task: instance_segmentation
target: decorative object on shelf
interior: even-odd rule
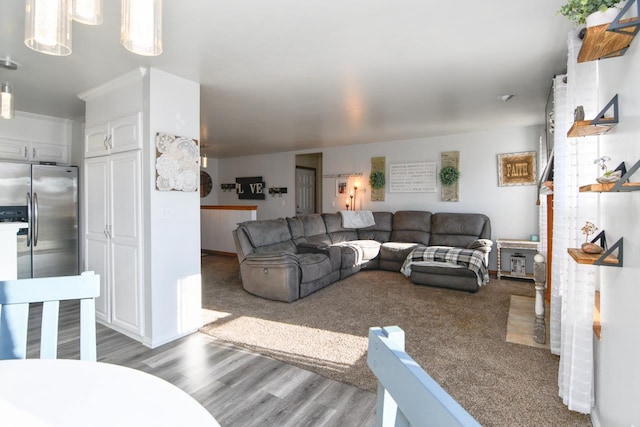
[[[526,260],[525,256],[521,253],[515,252],[510,258],[510,271],[512,275],[519,276],[526,276]]]
[[[286,194],[288,191],[287,187],[270,187],[269,190],[269,194],[274,197],[277,195],[282,198],[282,194]]]
[[[601,175],[595,179],[599,183],[610,183],[617,182],[621,177],[623,173],[622,168],[624,168],[624,163],[621,164],[622,169],[620,166],[614,170],[609,171],[606,162],[612,159],[607,156],[603,156],[594,160],[594,164],[598,164],[599,168],[603,171]]]
[[[102,21],[102,0],[26,0],[25,27],[25,44],[31,49],[44,54],[59,56],[66,56],[72,54],[72,19],[78,22],[90,25],[99,25]],[[148,56],[156,56],[162,54],[162,0],[121,0],[121,44],[128,50],[139,55]]]
[[[447,166],[442,168],[439,175],[442,185],[451,185],[457,182],[459,178],[460,173],[456,167],[452,166]]]
[[[449,202],[459,202],[459,180],[460,174],[459,169],[460,155],[459,151],[450,151],[441,153],[441,169],[439,176],[441,183],[441,200]]]
[[[614,7],[621,1],[619,0],[568,0],[557,12],[563,15],[572,23],[578,26],[587,24],[587,19],[590,15],[598,13],[604,14],[609,8],[614,8],[615,12],[609,12],[609,14],[613,14],[608,22],[611,22],[620,10]],[[590,21],[593,21],[597,18],[591,18]]]
[[[567,137],[591,136],[603,134],[607,132],[619,122],[618,107],[618,95],[616,94],[597,115],[595,119],[591,120],[575,121],[567,133]],[[611,114],[610,110],[613,110]]]
[[[592,242],[589,242],[589,236],[593,234],[598,231],[598,227],[590,221],[586,221],[585,225],[581,229],[582,233],[586,235],[586,240],[581,246],[582,251],[586,253],[593,254],[598,254],[604,252],[604,249],[600,246]]]
[[[580,105],[581,106],[576,107],[574,111],[574,121],[581,121],[585,119],[584,107]]]
[[[161,191],[177,191],[192,192],[197,191],[198,187],[199,156],[198,141],[194,139],[162,133],[156,133],[156,188]]]
[[[630,182],[630,179],[640,167],[640,161],[638,161],[627,171],[623,161],[615,170],[621,172],[621,178],[614,183],[604,183],[584,185],[579,188],[579,192],[623,192],[636,191],[640,190],[640,182]]]
[[[385,201],[386,178],[385,174],[386,170],[386,157],[371,157],[371,174],[370,178],[371,190],[371,201]],[[381,185],[378,187],[374,186],[374,182],[372,182],[372,178],[375,173],[377,177],[375,180],[377,185]],[[381,174],[382,181],[380,184],[380,175]]]
[[[265,183],[260,175],[259,177],[248,177],[236,178],[236,189],[238,196],[238,198],[242,200],[246,199],[255,200],[265,200]]]
[[[536,185],[536,154],[534,150],[529,152],[525,152],[501,154],[498,155],[498,180],[499,186]]]

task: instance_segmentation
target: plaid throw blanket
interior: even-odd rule
[[[409,277],[411,273],[411,264],[418,262],[425,262],[423,261],[449,263],[465,267],[475,272],[478,279],[478,285],[481,286],[489,282],[489,276],[487,267],[484,261],[484,256],[482,252],[477,250],[439,246],[430,246],[428,247],[419,247],[413,250],[406,259],[402,267],[401,271],[405,276]]]

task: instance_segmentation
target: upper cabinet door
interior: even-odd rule
[[[141,148],[142,146],[141,119],[141,113],[137,113],[132,115],[115,120],[110,123],[110,134],[108,140],[108,144],[111,151],[113,153],[128,151]]]
[[[85,130],[85,158],[107,155],[109,151],[107,143],[107,139],[109,134],[109,127],[107,123],[92,127]]]

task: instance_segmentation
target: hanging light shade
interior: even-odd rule
[[[26,0],[25,44],[30,48],[36,51],[47,54],[59,56],[65,56],[70,54],[72,50],[71,35],[70,0]]]
[[[201,157],[201,167],[203,168],[207,168],[208,166],[208,161],[207,154],[205,153],[203,153]]]
[[[122,0],[121,23],[121,42],[125,48],[134,53],[145,56],[156,56],[162,54],[162,0]]]
[[[14,118],[14,106],[13,87],[7,82],[2,82],[0,85],[0,117],[6,119],[10,119]]]
[[[99,25],[103,22],[102,9],[102,0],[72,0],[71,17],[74,21],[89,25]]]

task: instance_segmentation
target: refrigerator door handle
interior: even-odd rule
[[[24,154],[25,160],[28,156],[28,149],[26,145],[24,148]]]
[[[27,242],[27,247],[30,247],[31,243],[31,229],[32,231],[31,224],[31,196],[29,192],[26,193],[27,219],[27,237],[26,244]]]
[[[34,192],[33,197],[33,203],[34,219],[33,224],[34,222],[33,237],[33,247],[37,246],[38,240],[38,198],[37,193]]]

